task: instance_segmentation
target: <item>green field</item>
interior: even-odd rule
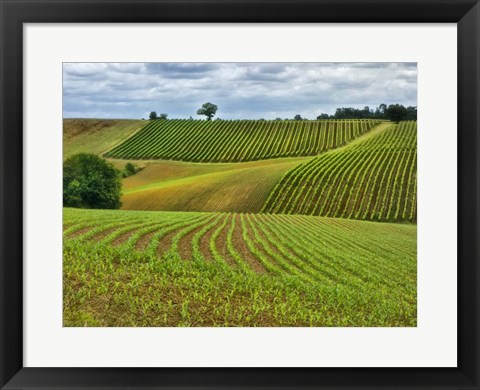
[[[149,122],[141,131],[106,153],[105,157],[124,159],[166,159],[197,162],[236,162],[296,156],[311,156],[346,144],[361,135],[366,133],[381,122],[372,120],[312,121],[266,121],[244,120],[217,120],[213,121],[191,120],[158,120]]]
[[[117,144],[123,141],[145,125],[145,121],[139,120],[123,120],[115,119],[111,120],[99,119],[63,119],[63,156],[64,160],[74,154],[84,152],[99,154],[103,153]]]
[[[205,211],[259,212],[263,205],[265,200],[278,181],[290,169],[308,159],[304,157],[276,159],[239,163],[212,164],[202,163],[196,164],[172,161],[163,161],[149,165],[137,174],[124,180],[124,192],[122,209],[133,210]]]
[[[416,326],[416,226],[303,216],[221,213],[112,211],[64,209],[64,326]]]
[[[416,142],[417,133],[416,122],[403,122],[398,125],[390,124],[366,137],[343,148],[325,153],[314,159],[293,168],[278,182],[262,209],[262,212],[292,214],[303,214],[380,221],[416,221],[416,161],[417,155]]]
[[[143,169],[123,180],[122,210],[100,210],[64,209],[63,281],[64,285],[64,326],[417,326],[417,260],[416,256],[417,123],[357,120],[287,121],[170,120],[142,121],[102,120],[64,120],[64,159],[79,151],[93,153],[106,158],[121,170],[128,161]]]

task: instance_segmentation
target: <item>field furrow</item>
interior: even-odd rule
[[[157,314],[153,323],[178,323],[180,317],[189,324],[189,314],[198,313],[190,320],[212,325],[217,323],[212,318],[223,318],[222,324],[237,323],[268,324],[262,317],[272,309],[282,319],[293,305],[298,305],[288,323],[330,326],[403,326],[416,324],[416,225],[384,223],[302,215],[187,212],[158,212],[64,209],[64,224],[67,228],[64,237],[65,300],[75,305],[98,305],[97,297],[113,307],[124,300],[114,292],[129,291],[130,296],[142,290],[145,295],[161,292],[161,298],[150,303],[137,299],[138,304],[152,305],[152,313],[165,313],[165,304],[173,310],[177,298],[183,297],[177,315],[169,319]],[[199,316],[197,304],[203,300],[214,300],[223,296],[223,312],[208,311]],[[233,319],[227,314],[238,299],[247,299],[253,309]],[[195,287],[188,296],[176,288],[179,284]],[[410,165],[403,174],[403,181],[413,180]],[[281,294],[266,300],[261,297],[274,291]],[[116,279],[126,277],[126,282],[120,286]],[[121,316],[108,323],[121,324]],[[229,289],[221,284],[228,281]]]

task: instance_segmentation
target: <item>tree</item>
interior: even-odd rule
[[[159,117],[158,118],[158,119],[163,120],[167,120],[168,118],[168,114],[164,113],[161,113]]]
[[[154,120],[158,119],[158,116],[156,112],[155,111],[151,111],[153,112],[150,112],[149,117],[150,120]]]
[[[294,120],[298,121],[303,119],[300,114],[296,114],[298,115],[295,115]]]
[[[363,114],[364,118],[368,118],[372,116],[373,113],[371,111],[369,107],[370,106],[365,106],[363,110]]]
[[[378,108],[379,108],[379,112],[381,116],[382,115],[385,116],[387,108],[387,105],[383,103],[381,104],[380,104]]]
[[[122,185],[119,172],[112,164],[94,154],[81,153],[72,156],[65,161],[63,167],[63,203],[65,207],[89,208],[98,209],[116,209],[120,208],[121,187]]]
[[[207,118],[207,120],[211,120],[214,115],[215,115],[218,108],[216,105],[209,102],[205,103],[204,103],[201,108],[197,110],[197,115],[205,115]]]
[[[407,112],[405,120],[412,120],[416,121],[417,119],[417,107],[415,106],[408,106],[407,108]]]
[[[318,117],[317,115],[317,120],[320,120],[329,119],[329,115],[324,113],[320,114]]]
[[[133,164],[129,162],[127,163],[126,164],[124,169],[126,169],[124,170],[131,174],[135,174],[136,173],[136,169],[134,165],[135,164]]]
[[[122,172],[121,170],[121,176],[124,178],[131,176],[135,174],[141,170],[142,169],[135,166],[135,165],[129,162],[125,165],[125,166]]]
[[[395,122],[397,123],[406,118],[407,114],[407,110],[403,105],[397,104],[393,104],[395,105],[389,105],[386,111],[386,115],[390,120]]]

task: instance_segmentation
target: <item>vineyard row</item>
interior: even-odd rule
[[[402,122],[398,125],[393,125],[366,140],[338,151],[331,151],[296,167],[285,174],[270,194],[262,209],[265,213],[298,214],[380,221],[402,221],[415,222],[417,215],[416,199],[417,177],[417,129],[416,122]]]
[[[107,157],[123,159],[166,159],[197,162],[239,162],[284,157],[317,155],[322,152],[344,145],[367,132],[380,123],[376,120],[275,121],[233,120],[202,121],[198,120],[158,120],[150,122],[137,133],[106,153]]]

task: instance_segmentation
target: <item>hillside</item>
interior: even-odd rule
[[[145,125],[145,121],[138,120],[80,119],[63,119],[63,158],[65,159],[74,154],[85,152],[89,153],[100,154],[111,148],[125,139]]]
[[[346,144],[361,135],[366,133],[381,122],[372,120],[305,121],[216,120],[212,121],[192,120],[157,120],[150,122],[140,131],[106,153],[106,157],[121,159],[160,159],[199,162],[237,162],[299,156],[312,156]]]
[[[257,214],[158,212],[64,209],[64,326],[416,326],[416,226],[317,217]]]
[[[342,148],[325,153],[290,170],[277,184],[263,207],[261,212],[291,214],[302,214],[381,221],[416,221],[417,155],[417,122],[402,122],[398,125],[383,125],[368,135]]]
[[[257,161],[241,163],[220,163],[216,164],[200,163],[190,163],[171,161],[161,161],[151,164],[135,175],[124,179],[124,185],[122,201],[122,209],[131,210],[229,211],[236,212],[259,212],[266,198],[280,178],[290,169],[299,164],[308,160],[308,158],[297,157]]]

